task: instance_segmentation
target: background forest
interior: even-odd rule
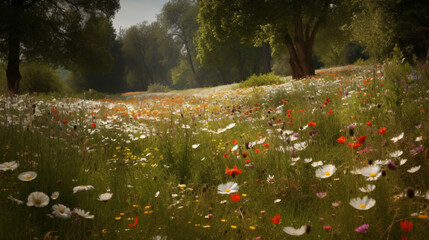
[[[143,22],[126,29],[114,30],[111,18],[120,6],[118,1],[106,1],[104,7],[97,6],[95,1],[87,6],[67,5],[67,1],[51,1],[51,5],[36,1],[1,1],[0,8],[1,15],[0,42],[0,88],[7,90],[7,66],[18,65],[22,80],[15,92],[73,92],[91,89],[102,92],[115,93],[130,91],[167,91],[171,89],[180,89],[213,86],[240,82],[255,74],[264,74],[272,72],[277,75],[292,75],[295,79],[314,74],[314,69],[351,64],[357,62],[382,63],[384,59],[392,56],[393,49],[396,45],[408,62],[428,61],[429,31],[429,5],[419,2],[389,0],[377,1],[362,0],[328,1],[259,1],[242,0],[231,2],[226,0],[220,1],[171,0],[164,5],[155,22]],[[15,3],[22,2],[23,14],[18,22]],[[308,69],[294,67],[294,57],[297,63],[305,61]],[[12,42],[15,36],[21,36],[18,44]],[[45,9],[50,9],[53,14],[46,14]],[[78,14],[73,8],[84,10]],[[10,51],[12,46],[17,46],[15,51]],[[16,33],[10,29],[20,29]],[[14,52],[16,57],[10,56]]]

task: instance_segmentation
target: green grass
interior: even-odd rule
[[[112,100],[90,95],[71,97],[24,95],[13,98],[5,97],[0,98],[0,163],[15,161],[20,165],[13,171],[0,171],[0,239],[41,239],[56,235],[63,239],[152,239],[158,236],[170,239],[253,239],[261,235],[263,239],[293,238],[282,230],[287,226],[298,228],[304,225],[311,226],[311,231],[299,238],[304,239],[356,239],[399,239],[403,233],[411,239],[429,239],[429,221],[415,216],[429,214],[428,200],[421,196],[412,198],[400,197],[408,186],[425,195],[429,188],[427,152],[428,114],[428,80],[423,73],[419,80],[410,80],[421,71],[404,73],[402,67],[390,65],[388,78],[383,69],[362,69],[334,74],[325,73],[314,78],[261,87],[220,91],[210,95],[202,91],[192,94],[123,99],[116,95]],[[366,181],[364,176],[349,173],[377,160],[393,159],[388,154],[401,149],[406,163],[395,170],[382,166],[387,174],[376,181]],[[83,219],[75,214],[68,219],[53,217],[52,207],[55,203],[90,211],[95,219]],[[41,191],[49,195],[58,190],[60,197],[50,201],[48,206],[39,208],[26,206],[27,196],[34,191]],[[241,201],[233,202],[229,196],[217,193],[217,186],[230,181],[237,182]],[[331,178],[318,179],[312,164],[319,161],[335,165],[337,169]],[[354,209],[349,203],[350,199],[367,195],[376,200],[375,207],[365,211]],[[31,182],[22,182],[17,177],[20,172],[33,171],[39,175]],[[364,134],[367,140],[357,150],[346,146]],[[413,229],[407,234],[399,227],[402,220],[413,221]],[[243,172],[234,178],[224,173],[227,166],[232,169],[235,165]],[[366,234],[355,233],[354,229],[365,223],[371,226]],[[113,192],[112,198],[105,203],[96,200],[104,192]],[[73,193],[73,188],[80,185],[92,185],[95,189]],[[377,188],[371,193],[362,193],[359,188],[373,183]],[[282,217],[279,224],[273,224],[269,219],[278,214]],[[407,173],[408,169],[418,165],[422,167],[415,173]],[[394,143],[391,139],[403,132],[405,137]],[[9,199],[9,195],[24,202],[21,206]],[[410,152],[421,144],[424,148],[414,155]],[[343,135],[347,141],[342,145],[335,140]],[[308,146],[303,150],[296,144],[304,142]],[[320,198],[315,194],[327,192],[327,197]],[[383,127],[388,130],[381,136],[378,130]],[[275,176],[272,183],[266,182],[269,175]],[[326,232],[322,226],[332,226],[332,231]],[[346,127],[356,123],[353,132]],[[317,126],[307,126],[311,120]],[[256,145],[248,150],[249,142]],[[337,208],[331,204],[341,202]],[[422,141],[414,141],[421,135]],[[303,160],[312,158],[309,164]]]

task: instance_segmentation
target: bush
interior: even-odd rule
[[[285,82],[281,80],[280,77],[272,73],[268,73],[270,74],[260,74],[259,76],[254,74],[244,81],[239,84],[239,87],[244,88],[252,87],[257,86],[269,85],[274,84],[281,84]]]
[[[22,79],[20,83],[20,92],[41,92],[45,93],[54,92],[63,92],[65,89],[65,84],[61,82],[59,73],[47,65],[39,63],[26,63],[28,64],[23,64],[21,69]]]
[[[154,83],[149,85],[147,91],[150,92],[167,92],[171,91],[169,87],[170,86],[163,85],[159,83]]]

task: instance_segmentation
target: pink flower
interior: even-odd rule
[[[359,233],[364,234],[368,231],[369,227],[369,224],[364,224],[360,226],[355,229],[355,232]]]

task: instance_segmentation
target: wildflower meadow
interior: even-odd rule
[[[379,66],[351,67],[341,71],[323,71],[312,77],[299,80],[284,79],[284,84],[213,91],[176,92],[165,94],[94,96],[90,94],[64,97],[32,94],[0,97],[0,239],[318,239],[429,239],[429,181],[428,142],[429,82],[427,66],[411,68],[400,63],[390,62]]]

